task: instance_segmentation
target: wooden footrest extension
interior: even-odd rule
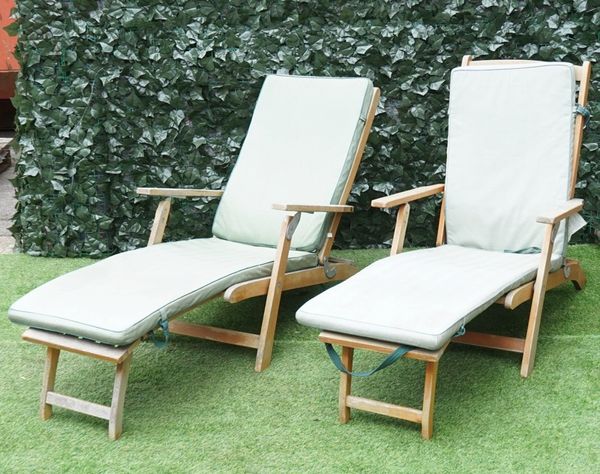
[[[425,362],[425,377],[422,410],[351,395],[352,376],[341,371],[339,393],[339,415],[341,423],[347,423],[350,419],[350,409],[357,409],[421,424],[421,434],[424,439],[431,439],[433,432],[433,418],[438,366],[440,360],[449,343],[446,343],[442,348],[432,351],[421,349],[414,349],[406,353],[404,357]],[[324,331],[318,336],[321,342],[342,346],[342,362],[348,371],[352,371],[354,349],[360,349],[368,350],[388,354],[394,352],[399,346],[399,344]]]
[[[114,440],[118,439],[121,435],[122,431],[124,403],[133,349],[139,344],[139,340],[127,346],[117,347],[97,343],[47,331],[29,328],[23,333],[22,337],[25,341],[46,346],[47,351],[40,403],[40,415],[43,420],[49,419],[52,415],[53,406],[59,407],[109,421],[109,437]],[[106,361],[116,365],[116,369],[111,406],[107,406],[57,393],[54,389],[59,358],[61,350],[71,352]]]

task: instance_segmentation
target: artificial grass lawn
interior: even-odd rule
[[[419,425],[355,411],[351,423],[341,426],[337,420],[338,375],[316,338],[318,331],[298,325],[294,319],[295,309],[323,288],[289,292],[283,298],[273,362],[268,371],[258,374],[253,371],[255,351],[177,336],[165,351],[143,343],[134,356],[125,406],[124,436],[117,443],[107,440],[107,422],[56,408],[52,419],[43,423],[38,416],[38,401],[44,358],[42,348],[20,341],[21,328],[6,319],[6,309],[19,296],[51,278],[91,262],[83,259],[48,259],[0,254],[0,472],[66,471],[77,472],[106,471],[114,472],[159,471],[170,472],[231,471],[270,472],[274,471],[479,472],[533,471],[540,472],[600,472],[600,247],[587,245],[570,247],[569,255],[582,261],[588,277],[588,287],[579,293],[565,284],[547,294],[534,372],[526,381],[519,376],[519,355],[452,345],[440,365],[433,441],[421,441]],[[113,366],[63,352],[59,365],[57,391],[108,404],[112,387]],[[354,382],[355,394],[419,407],[424,366],[415,361],[404,360],[368,379]],[[191,313],[188,318],[257,332],[264,299],[258,298],[235,305],[217,301]],[[473,327],[511,334],[524,331],[528,304],[511,313],[497,306],[478,317]],[[353,258],[361,267],[387,254],[382,250],[337,252],[340,257]],[[356,369],[371,367],[379,355],[357,352]]]

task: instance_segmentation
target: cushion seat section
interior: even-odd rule
[[[540,254],[518,254],[484,250],[451,245],[445,245],[436,248],[412,251],[379,260],[347,280],[317,296],[305,304],[297,311],[296,319],[302,324],[326,330],[414,346],[432,350],[438,349],[455,334],[461,325],[468,322],[491,305],[503,294],[535,278]]]
[[[57,278],[35,289],[14,303],[9,310],[9,320],[23,325],[77,336],[112,345],[124,345],[134,341],[156,327],[160,320],[169,318],[223,291],[233,284],[270,275],[276,250],[272,248],[252,246],[219,239],[214,237],[160,244],[119,254]],[[316,254],[291,250],[288,265],[288,272],[316,266],[318,262]]]

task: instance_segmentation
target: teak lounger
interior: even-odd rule
[[[346,279],[357,271],[351,263],[330,258],[330,253],[342,214],[354,210],[346,203],[353,184],[379,101],[379,91],[367,78],[324,78],[270,75],[266,78],[256,105],[246,138],[225,190],[138,188],[138,194],[161,197],[152,227],[148,247],[119,254],[46,283],[15,302],[9,310],[11,321],[28,326],[22,339],[48,347],[41,399],[41,417],[48,419],[54,405],[109,420],[109,437],[116,440],[121,434],[125,391],[133,350],[140,341],[159,326],[166,332],[211,340],[257,349],[255,371],[262,371],[270,365],[280,300],[283,291]],[[56,393],[54,384],[59,354],[64,350],[107,361],[117,365],[112,405],[104,406]],[[260,295],[267,295],[260,333],[256,334],[172,320],[218,295],[233,304]],[[221,197],[213,226],[213,238],[161,243],[167,222],[172,198]]]
[[[301,307],[296,314],[298,322],[323,330],[318,338],[326,344],[330,356],[342,373],[339,392],[339,415],[342,423],[348,422],[351,408],[387,415],[420,424],[423,438],[431,438],[438,364],[449,343],[453,342],[522,353],[521,376],[528,377],[533,367],[545,293],[564,282],[571,281],[578,290],[584,287],[586,280],[579,262],[564,258],[569,237],[585,223],[576,213],[582,209],[582,201],[574,197],[583,131],[590,75],[590,62],[577,67],[571,64],[524,61],[474,61],[466,55],[461,66],[451,73],[446,183],[419,188],[374,200],[372,206],[385,209],[399,207],[390,257],[376,262],[344,282],[320,294]],[[423,404],[421,409],[404,407],[351,395],[353,356],[355,348],[392,354],[382,365],[387,365],[403,355],[426,362]],[[411,201],[444,192],[435,248],[402,253]],[[519,338],[465,331],[464,326],[495,302],[512,309],[531,300],[530,316],[525,337]],[[331,345],[342,346],[341,360]]]

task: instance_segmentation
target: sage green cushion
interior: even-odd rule
[[[540,254],[518,254],[476,249],[451,245],[444,245],[438,247],[406,252],[379,260],[345,281],[321,293],[303,305],[296,313],[296,318],[299,323],[320,329],[409,345],[432,350],[442,347],[459,329],[494,303],[498,298],[514,288],[535,278],[540,259]]]
[[[448,150],[446,170],[445,207],[448,243],[482,249],[514,252],[534,247],[541,248],[545,227],[535,220],[546,211],[562,207],[569,197],[569,185],[572,172],[572,157],[574,117],[575,75],[571,63],[541,63],[460,67],[452,70],[450,90]],[[561,224],[553,250],[556,255],[564,255],[569,236],[581,227],[581,219],[575,218]]]
[[[266,78],[259,97],[247,135],[217,211],[213,227],[213,235],[227,240],[263,246],[276,246],[284,213],[272,209],[273,203],[314,204],[338,204],[358,145],[373,93],[373,86],[370,80],[361,78],[332,78],[270,75]],[[322,245],[329,217],[323,213],[303,215],[292,242],[293,248],[309,251],[317,250]]]
[[[77,336],[112,345],[124,345],[134,341],[155,328],[162,318],[167,319],[223,291],[233,284],[270,275],[276,249],[251,246],[214,238],[165,243],[122,253],[57,278],[35,289],[14,303],[9,310],[9,319],[18,324]],[[288,267],[288,271],[317,266],[317,257],[312,253],[291,251]]]

